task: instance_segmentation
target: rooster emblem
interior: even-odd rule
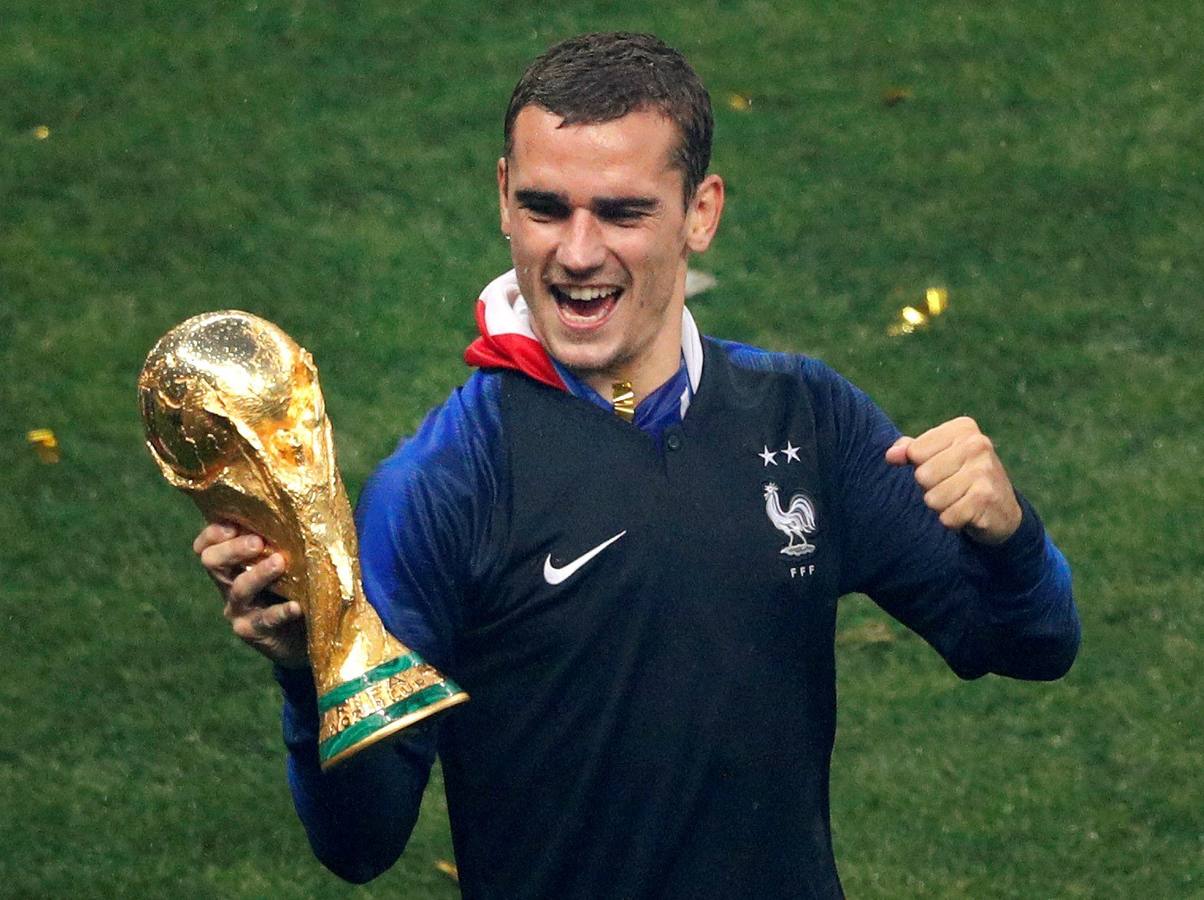
[[[783,555],[800,556],[812,553],[816,546],[808,542],[805,535],[816,532],[816,519],[813,505],[803,493],[796,494],[792,497],[786,510],[781,507],[778,494],[779,488],[774,482],[765,484],[766,514],[775,528],[787,535],[789,543],[779,551]]]

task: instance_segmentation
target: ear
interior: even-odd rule
[[[710,174],[700,183],[689,205],[686,218],[686,246],[693,252],[700,253],[708,248],[718,227],[724,203],[725,191],[722,179],[717,174]]]
[[[500,217],[500,226],[503,234],[509,236],[510,230],[509,211],[507,199],[508,189],[507,162],[505,157],[500,157],[497,164],[497,175]]]

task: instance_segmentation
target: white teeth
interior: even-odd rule
[[[585,315],[580,315],[562,308],[562,314],[567,321],[583,324],[592,322],[599,317],[596,312]]]
[[[613,286],[601,287],[577,287],[567,286],[559,289],[569,298],[576,301],[589,301],[608,296],[617,292],[618,288]]]

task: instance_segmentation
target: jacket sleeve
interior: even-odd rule
[[[931,644],[961,678],[974,678],[990,672],[1027,680],[1051,680],[1062,676],[1072,665],[1080,640],[1080,625],[1073,598],[1069,566],[1029,502],[1017,494],[1023,514],[1020,529],[1001,545],[989,547],[945,528],[925,504],[911,467],[889,466],[884,454],[900,432],[866,395],[823,366],[821,392],[826,400],[835,499],[841,524],[841,592],[861,591]]]
[[[380,466],[365,486],[355,511],[364,591],[388,630],[422,658],[454,679],[454,640],[462,598],[480,558],[481,536],[497,496],[492,456],[499,442],[490,439],[498,427],[495,408],[478,375],[429,416],[417,433]],[[362,884],[389,868],[404,849],[414,825],[436,751],[438,722],[421,723],[362,751],[324,773],[320,770],[317,742],[318,715],[316,694],[311,673],[276,669],[284,696],[283,725],[290,788],[297,812],[317,858],[341,878]]]
[[[283,724],[289,785],[296,809],[316,857],[332,872],[353,883],[364,883],[391,867],[403,850],[414,825],[435,753],[433,728],[409,731],[363,750],[324,774],[320,768],[318,752],[318,709],[311,671],[277,669],[275,674],[284,694]]]

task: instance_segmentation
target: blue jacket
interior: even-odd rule
[[[409,837],[436,747],[442,758],[462,890],[467,897],[840,897],[828,822],[828,769],[835,729],[834,637],[837,599],[848,592],[863,592],[934,646],[958,675],[1053,679],[1069,669],[1080,638],[1068,567],[1026,500],[1021,529],[1000,547],[984,547],[944,528],[925,505],[909,469],[888,466],[882,457],[899,432],[866,396],[818,361],[706,339],[701,381],[683,419],[676,404],[684,374],[644,401],[633,428],[569,378],[570,394],[507,371],[477,372],[384,462],[364,490],[357,512],[366,593],[391,631],[466,689],[473,699],[434,725],[365,752],[323,777],[317,766],[313,689],[304,676],[282,672],[291,787],[316,854],[340,876],[363,881],[392,864]]]

